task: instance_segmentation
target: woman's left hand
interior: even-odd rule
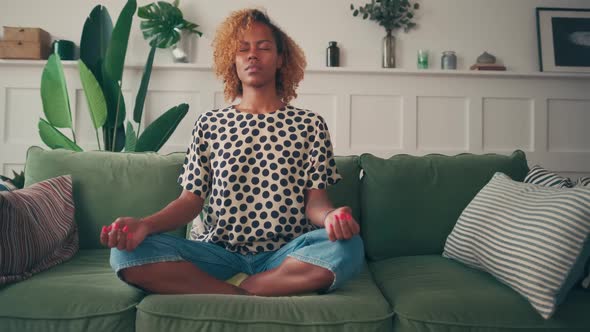
[[[336,209],[330,212],[326,217],[324,224],[330,241],[343,240],[347,240],[351,238],[360,232],[360,228],[358,224],[352,216],[352,212],[351,208],[347,206],[343,206]]]

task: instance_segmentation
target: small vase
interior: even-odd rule
[[[383,43],[382,52],[383,50],[382,59],[382,68],[395,68],[395,38],[392,34],[391,30],[387,30],[387,35],[383,39]]]
[[[190,58],[191,48],[192,48],[190,35],[187,31],[182,31],[180,40],[174,45],[170,47],[171,52],[173,60],[173,62],[178,63],[188,63]]]

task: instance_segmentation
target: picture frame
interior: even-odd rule
[[[539,67],[541,72],[564,72],[581,73],[590,72],[590,9],[567,8],[536,7],[536,16],[539,62]]]

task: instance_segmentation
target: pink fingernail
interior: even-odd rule
[[[122,231],[125,233],[127,233],[129,229],[127,225],[123,227]]]
[[[103,226],[101,231],[102,233],[106,233],[106,226]]]
[[[111,231],[112,227],[111,225],[110,225],[106,227],[106,231],[108,232]]]

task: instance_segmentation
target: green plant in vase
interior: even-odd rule
[[[144,39],[148,40],[151,48],[171,49],[175,62],[188,62],[187,55],[181,44],[183,39],[188,39],[192,33],[202,37],[202,33],[196,29],[198,25],[185,20],[179,6],[179,1],[177,0],[172,3],[161,1],[152,3],[139,8],[138,12],[138,16],[144,20],[140,23],[140,27],[143,33]]]
[[[349,5],[354,17],[361,15],[364,20],[369,19],[375,21],[386,30],[386,35],[383,40],[383,56],[382,67],[387,68],[395,68],[395,38],[392,33],[399,29],[403,29],[406,33],[417,25],[412,21],[414,18],[414,11],[421,7],[417,2],[412,4],[410,0],[372,0],[371,2],[357,8],[353,4]]]

